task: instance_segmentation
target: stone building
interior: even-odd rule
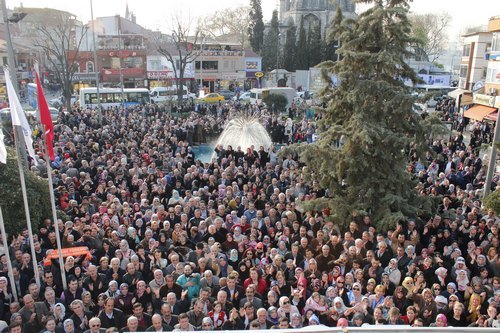
[[[280,0],[280,8],[279,13],[280,27],[285,28],[293,24],[299,27],[302,17],[304,20],[304,26],[307,32],[309,26],[317,26],[320,22],[324,36],[326,29],[334,17],[337,8],[339,5],[345,18],[353,18],[356,16],[355,11],[355,6],[354,1],[350,0]]]

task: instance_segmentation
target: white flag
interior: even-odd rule
[[[7,157],[7,153],[6,148],[4,142],[4,135],[1,129],[0,130],[0,163],[2,163],[6,164]]]
[[[12,126],[21,126],[28,153],[33,160],[33,164],[37,165],[37,161],[33,147],[32,132],[21,105],[11,81],[9,71],[7,68],[4,68],[4,72],[9,102],[10,111],[12,119]]]

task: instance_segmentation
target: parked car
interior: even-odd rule
[[[49,107],[49,110],[51,118],[53,123],[57,123],[58,118],[59,114],[59,110],[53,107]],[[24,112],[29,116],[36,117],[37,119],[39,115],[37,110],[28,110]]]
[[[58,108],[62,106],[63,104],[63,103],[60,99],[56,98],[55,99],[51,99],[48,103],[50,107]]]
[[[249,91],[245,92],[241,92],[239,96],[237,95],[236,95],[231,99],[234,101],[240,101],[241,103],[245,103],[250,102],[250,98],[251,92]]]
[[[235,95],[235,93],[229,90],[220,90],[218,93],[224,97],[226,101],[227,100],[231,100]]]
[[[224,101],[225,100],[224,96],[221,95],[217,93],[213,93],[206,95],[198,100],[199,102],[206,103],[216,103],[220,101]]]

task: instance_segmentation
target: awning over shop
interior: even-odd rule
[[[476,120],[481,121],[488,115],[492,113],[498,109],[495,108],[482,105],[477,105],[470,108],[464,112],[464,117],[465,117]]]
[[[459,88],[456,89],[448,93],[448,96],[455,99],[459,97],[458,96],[464,93],[468,92],[470,93],[469,91]]]
[[[487,120],[495,121],[496,122],[498,115],[498,111],[493,113],[492,113],[485,116],[484,119]]]

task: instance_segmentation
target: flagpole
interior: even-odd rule
[[[46,147],[45,140],[45,134],[43,135],[44,145],[44,156],[46,164],[48,178],[50,198],[52,212],[54,224],[56,235],[56,241],[59,260],[60,269],[62,282],[64,290],[66,290],[67,286],[66,275],[65,275],[63,255],[62,254],[62,249],[59,229],[56,210],[52,179],[52,172],[50,164],[50,161]]]
[[[2,211],[1,206],[0,209],[0,231],[2,235],[2,240],[4,248],[4,252],[7,258],[7,260],[8,274],[12,293],[16,302],[18,302],[17,289],[15,282],[15,280],[13,274],[12,264],[9,251],[7,237],[6,233],[5,228]]]
[[[21,187],[23,200],[25,213],[26,217],[29,236],[29,241],[32,259],[33,268],[36,282],[38,286],[41,286],[40,281],[40,276],[36,259],[36,254],[34,246],[34,241],[31,223],[31,220],[28,203],[26,188],[24,172],[21,160],[21,156],[19,146],[19,138],[16,131],[14,130],[15,143],[17,154],[17,159],[18,169],[20,177]]]
[[[18,130],[22,130],[20,125],[15,127],[13,123],[13,129],[17,154],[17,161],[19,172],[24,206],[27,224],[30,238],[29,240],[33,265],[34,274],[36,283],[40,286],[40,277],[36,260],[36,253],[34,247],[34,240],[31,226],[31,222],[28,204],[25,182],[23,166],[21,161],[22,151],[19,143],[20,137],[18,134]],[[1,0],[1,4],[3,13],[3,19],[5,26],[5,33],[8,44],[8,61],[9,69],[8,73],[17,99],[17,79],[15,69],[15,61],[9,27],[8,15],[5,0]],[[11,108],[11,112],[14,112],[13,103],[9,98],[9,103]],[[26,146],[30,143],[26,142]]]
[[[53,148],[49,151],[49,148],[47,134],[51,132],[52,135],[49,136],[49,140],[52,140],[53,136],[53,128],[48,110],[48,107],[40,80],[39,79],[38,63],[36,61],[35,66],[35,76],[37,85],[38,97],[38,109],[39,115],[38,119],[42,129],[42,150],[46,166],[48,179],[49,193],[50,198],[52,215],[56,236],[56,241],[59,263],[62,283],[65,290],[67,288],[67,284],[64,266],[64,261],[62,253],[62,249],[59,226],[57,217],[54,192],[53,187],[52,172],[49,153],[53,152]],[[50,148],[52,146],[52,142],[50,141]],[[44,122],[49,121],[48,125]],[[51,125],[49,128],[45,126]]]

